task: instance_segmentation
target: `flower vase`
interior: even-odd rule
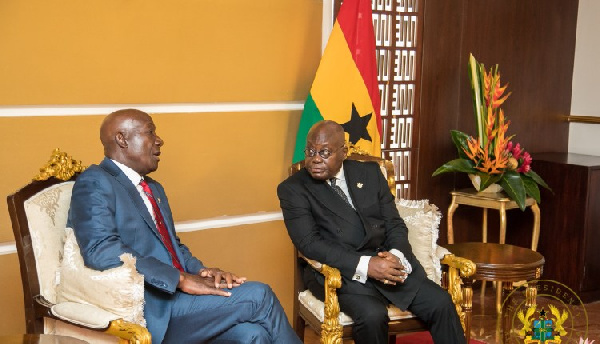
[[[487,193],[498,193],[502,191],[504,189],[500,185],[495,183],[490,185],[486,188],[484,190],[480,190],[481,180],[479,175],[472,174],[468,174],[469,177],[473,185],[478,192]]]

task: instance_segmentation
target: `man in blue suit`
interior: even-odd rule
[[[127,251],[137,258],[137,270],[145,277],[145,318],[154,343],[300,343],[290,325],[278,300],[268,285],[257,282],[247,282],[246,278],[215,268],[205,267],[176,236],[171,210],[163,186],[146,175],[158,169],[163,141],[156,133],[156,127],[148,113],[133,109],[115,111],[105,118],[100,128],[100,137],[104,147],[105,159],[98,165],[91,166],[78,177],[73,188],[68,224],[74,229],[86,266],[98,270],[103,270],[121,265],[119,256]]]

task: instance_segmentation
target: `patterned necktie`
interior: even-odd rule
[[[151,204],[154,213],[154,217],[156,222],[156,226],[159,232],[162,241],[168,250],[171,256],[173,265],[182,272],[184,272],[184,270],[178,259],[176,254],[162,215],[151,190],[149,186],[145,180],[141,180],[140,185],[142,186],[143,190]]]
[[[352,206],[348,198],[341,188],[340,186],[336,185],[336,183],[337,177],[336,179],[335,177],[330,179],[330,184],[332,188],[348,205]]]

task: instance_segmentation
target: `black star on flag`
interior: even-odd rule
[[[372,112],[366,115],[361,117],[357,111],[354,103],[352,103],[352,111],[351,118],[348,122],[341,124],[345,132],[349,133],[349,140],[352,144],[356,144],[361,138],[368,141],[373,141],[367,130],[367,126],[372,116]]]

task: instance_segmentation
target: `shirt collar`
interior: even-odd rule
[[[342,165],[340,169],[336,175],[334,176],[337,180],[342,181],[345,183],[345,177],[343,165]]]
[[[112,159],[110,160],[115,163],[115,164],[126,176],[135,186],[139,185],[143,178],[141,175],[129,167],[123,164]]]

